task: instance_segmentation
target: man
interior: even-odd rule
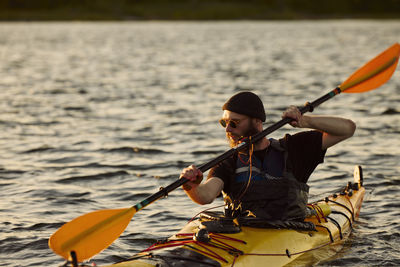
[[[296,106],[291,106],[283,113],[282,118],[288,117],[294,119],[290,124],[294,127],[312,129],[287,136],[279,140],[264,138],[251,146],[248,150],[239,152],[211,169],[205,182],[201,183],[203,176],[202,172],[192,165],[182,171],[181,176],[190,180],[183,187],[187,195],[195,202],[199,204],[209,204],[222,193],[230,216],[251,216],[267,220],[303,220],[306,216],[306,206],[308,199],[308,191],[307,180],[318,164],[323,162],[326,149],[352,136],[356,128],[355,123],[347,119],[328,116],[318,116],[302,115]],[[229,99],[223,106],[223,115],[220,123],[225,129],[227,138],[231,147],[237,146],[242,138],[251,136],[263,130],[262,125],[266,118],[263,103],[257,95],[251,92],[240,92]]]

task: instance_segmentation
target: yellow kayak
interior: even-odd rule
[[[363,184],[362,171],[360,166],[356,166],[354,173],[354,182],[350,182],[339,192],[334,193],[317,202],[309,204],[309,211],[310,215],[305,222],[285,222],[281,221],[267,222],[252,218],[237,220],[226,218],[221,214],[212,212],[204,212],[199,219],[190,222],[176,234],[164,241],[160,241],[126,261],[110,265],[115,267],[182,266],[282,266],[307,261],[311,255],[341,243],[351,231],[354,222],[359,215],[365,191]]]

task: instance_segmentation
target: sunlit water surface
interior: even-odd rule
[[[129,207],[177,179],[181,169],[187,165],[204,163],[227,149],[223,129],[217,124],[223,102],[238,90],[252,90],[261,96],[268,114],[266,126],[278,120],[287,105],[301,105],[324,94],[346,79],[351,73],[399,39],[400,21],[337,21],[245,22],[204,22],[36,23],[0,23],[0,30],[0,219],[0,266],[56,266],[64,262],[49,249],[47,244],[49,236],[65,223],[80,215],[96,210]],[[316,195],[338,188],[351,180],[353,165],[363,165],[367,193],[359,221],[340,253],[319,265],[362,266],[400,265],[400,179],[399,175],[400,135],[400,71],[391,80],[381,88],[367,93],[339,95],[316,109],[315,114],[332,114],[352,118],[358,126],[354,137],[328,151],[325,161],[310,178],[311,194]],[[110,263],[129,256],[147,247],[157,239],[171,235],[200,210],[222,204],[221,199],[209,206],[199,206],[191,202],[181,189],[177,189],[166,199],[160,200],[137,213],[121,237],[92,260],[98,264]],[[294,129],[285,127],[270,136],[278,139],[286,132],[295,133]]]

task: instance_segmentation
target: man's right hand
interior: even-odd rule
[[[188,182],[183,185],[183,189],[186,191],[188,191],[198,186],[201,182],[203,178],[203,173],[193,165],[183,169],[181,173],[180,178],[185,178],[189,180]]]

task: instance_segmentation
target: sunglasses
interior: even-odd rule
[[[232,128],[236,128],[238,125],[242,120],[236,119],[237,120],[233,119],[220,119],[219,122],[220,123],[222,127],[226,128],[228,125]]]

